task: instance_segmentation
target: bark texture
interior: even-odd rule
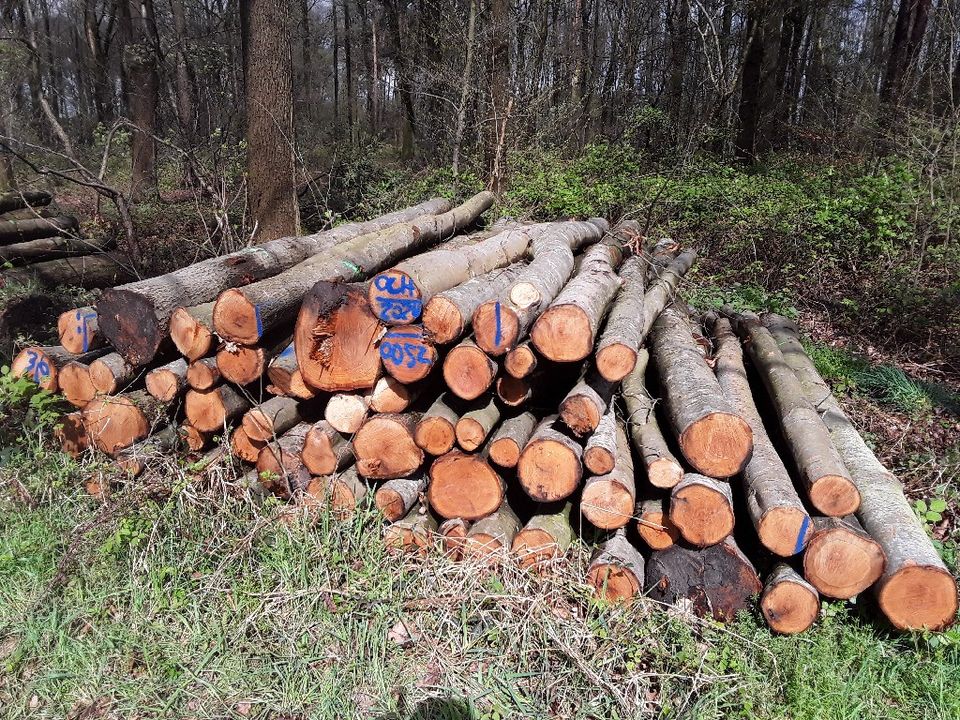
[[[614,468],[608,474],[592,476],[586,479],[581,498],[581,514],[596,527],[603,529],[614,529],[626,526],[633,516],[636,500],[636,485],[634,477],[634,470],[630,447],[623,424],[615,421],[616,454]]]
[[[525,265],[521,263],[515,263],[506,267],[499,268],[470,279],[463,283],[435,295],[425,303],[422,316],[424,327],[433,334],[435,341],[442,344],[455,341],[468,331],[471,326],[474,313],[480,305],[496,297],[514,282]]]

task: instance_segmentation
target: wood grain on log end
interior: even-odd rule
[[[671,494],[669,512],[671,521],[680,531],[683,538],[693,545],[704,547],[719,543],[733,532],[735,519],[730,490],[725,482],[689,473]]]
[[[434,542],[437,525],[436,520],[428,513],[421,513],[421,507],[414,507],[405,518],[389,525],[384,529],[384,543],[388,551],[405,553],[426,556]]]
[[[452,518],[446,520],[440,524],[438,531],[444,553],[449,559],[457,561],[462,559],[463,555],[463,551],[471,524],[461,518]]]
[[[414,437],[416,444],[430,454],[436,456],[442,455],[450,451],[454,446],[456,439],[455,425],[449,418],[437,416],[424,416],[417,425]]]
[[[469,342],[464,342],[450,350],[445,359],[442,367],[444,381],[453,394],[465,400],[473,400],[479,397],[492,385],[497,372],[497,365],[486,353],[473,343]]]
[[[680,531],[669,518],[669,515],[661,509],[649,511],[641,510],[636,524],[638,532],[642,540],[653,550],[661,550],[671,546],[681,538]]]
[[[188,368],[186,361],[181,358],[154,369],[146,374],[145,381],[146,390],[155,398],[162,402],[171,402],[177,398],[186,387],[186,375]]]
[[[943,568],[917,565],[907,565],[888,578],[884,578],[878,585],[877,601],[885,615],[895,627],[905,630],[919,629],[942,630],[955,622],[958,606],[957,581]]]
[[[95,398],[97,391],[91,379],[88,366],[78,362],[68,362],[60,369],[58,380],[59,388],[64,398],[72,405],[81,409]]]
[[[809,489],[809,498],[812,505],[823,514],[833,517],[843,517],[854,513],[859,507],[861,499],[859,492],[850,478],[837,475],[824,475],[817,479]]]
[[[191,452],[197,452],[204,449],[212,437],[212,433],[199,431],[188,422],[184,421],[181,425],[179,429],[181,439]],[[247,462],[255,462],[256,458],[255,455]]]
[[[655,487],[665,489],[669,489],[674,487],[682,481],[684,474],[682,466],[673,458],[661,457],[650,462],[647,466],[647,473],[650,483]]]
[[[789,557],[803,551],[813,531],[813,527],[809,515],[801,508],[785,505],[771,508],[764,513],[757,526],[757,532],[763,546],[780,557]]]
[[[79,354],[102,346],[107,342],[99,330],[97,312],[91,307],[83,307],[69,310],[59,315],[58,320],[58,335],[61,345],[68,351],[75,354]]]
[[[637,362],[637,350],[622,344],[614,343],[597,351],[595,361],[597,370],[604,379],[610,382],[618,382],[631,373]]]
[[[208,390],[216,385],[220,380],[220,371],[215,357],[208,357],[199,359],[192,362],[188,368],[187,373],[187,383],[192,389],[200,391]]]
[[[252,383],[262,376],[266,367],[266,354],[262,347],[232,346],[231,349],[224,348],[217,352],[216,361],[221,374],[226,380],[241,386]]]
[[[333,473],[350,462],[354,458],[353,448],[350,442],[325,421],[319,421],[313,425],[307,434],[301,454],[301,458],[304,464],[313,475],[327,475]]]
[[[431,299],[423,310],[422,319],[423,325],[433,336],[435,342],[441,344],[453,342],[464,333],[466,324],[456,304],[445,298],[437,296]]]
[[[848,599],[857,595],[873,585],[883,574],[886,562],[885,554],[878,543],[863,531],[846,527],[838,521],[825,528],[818,528],[809,539],[803,558],[804,577],[822,594],[837,599]]]
[[[11,375],[15,377],[25,376],[40,388],[54,393],[59,389],[58,376],[58,368],[56,364],[44,351],[42,347],[27,347],[16,356],[11,364]]]
[[[820,606],[818,592],[787,565],[778,565],[768,579],[760,599],[760,608],[769,627],[779,634],[795,634],[803,632],[811,627],[818,617]]]
[[[457,517],[467,520],[478,520],[496,511],[503,501],[504,487],[502,479],[481,456],[454,450],[436,459],[430,468],[430,483],[426,492],[430,507],[445,519]]]
[[[581,449],[578,444],[552,427],[556,416],[542,421],[521,453],[517,466],[518,477],[524,489],[530,497],[540,502],[553,502],[567,498],[576,490],[582,477]]]
[[[682,452],[687,459],[698,471],[710,477],[721,478],[731,477],[740,472],[749,460],[752,452],[752,432],[748,424],[737,415],[723,412],[713,412],[688,426],[683,432],[679,439]]]
[[[142,411],[129,398],[122,396],[100,396],[88,404],[83,411],[83,415],[88,434],[97,448],[106,453],[111,455],[146,437],[150,428],[149,421]]]
[[[213,311],[213,322],[214,328],[220,337],[239,343],[247,345],[253,345],[257,343],[263,333],[263,328],[260,321],[258,308],[246,298],[242,289],[233,288],[223,291],[217,298]]]
[[[379,348],[380,357],[384,370],[401,383],[407,384],[414,383],[427,377],[433,369],[438,357],[434,343],[428,332],[420,325],[408,325],[388,330],[380,341]]]
[[[181,307],[176,309],[171,316],[169,323],[169,332],[176,349],[189,360],[192,361],[202,357],[209,353],[213,346],[213,334],[210,328],[192,316],[186,308]]]
[[[538,362],[536,354],[531,346],[527,343],[523,343],[507,353],[504,359],[504,368],[508,374],[515,378],[521,379],[526,377],[533,373],[537,366]]]
[[[211,432],[223,428],[227,422],[237,417],[249,407],[248,401],[235,389],[226,385],[221,385],[204,391],[200,391],[192,389],[186,393],[184,402],[186,415],[191,424],[199,430],[205,432]]]
[[[356,433],[366,419],[369,411],[369,397],[363,394],[346,392],[333,394],[327,402],[324,413],[324,417],[337,431],[348,434]]]
[[[473,323],[474,335],[477,345],[485,352],[493,356],[500,356],[514,348],[519,338],[519,321],[515,311],[498,301],[492,301],[483,304],[474,312]]]
[[[587,357],[594,348],[594,335],[590,319],[581,308],[571,305],[557,305],[549,308],[537,319],[531,330],[530,337],[536,347],[546,358],[558,362],[578,362]]]
[[[353,441],[357,470],[361,476],[376,479],[390,479],[409,475],[418,469],[423,462],[424,456],[423,450],[413,441],[413,434],[416,420],[410,416],[401,414],[375,415],[367,420],[356,434]]]

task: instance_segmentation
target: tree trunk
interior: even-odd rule
[[[734,410],[694,340],[686,314],[675,305],[665,309],[654,324],[651,335],[652,351],[659,373],[670,420],[684,456],[697,471],[711,477],[728,478],[742,471],[752,452],[752,433],[749,426]]]
[[[0,220],[0,246],[24,243],[33,240],[71,234],[77,232],[78,224],[76,218],[69,216],[57,216],[40,218],[7,220]]]
[[[275,396],[249,410],[244,414],[241,425],[248,438],[255,441],[266,442],[284,433],[288,430],[302,422],[301,408],[299,402],[294,398],[279,396]]]
[[[124,395],[98,397],[89,403],[82,412],[85,427],[92,442],[98,449],[112,456],[121,450],[146,437],[152,428],[165,413],[166,405],[157,401],[141,389]]]
[[[619,529],[607,540],[598,546],[592,557],[587,573],[587,581],[593,588],[596,595],[610,602],[628,602],[643,592],[645,571],[645,563],[643,557],[627,538],[623,529]]]
[[[93,361],[90,366],[90,374],[91,380],[98,391],[106,395],[112,395],[117,394],[137,379],[138,373],[137,369],[131,365],[118,353],[109,353]]]
[[[247,157],[248,199],[251,218],[255,224],[254,236],[258,243],[298,234],[300,229],[299,208],[296,195],[295,158],[296,150],[293,117],[292,59],[290,24],[290,4],[284,0],[250,0],[240,6],[245,7],[243,31]]]
[[[354,437],[353,442],[357,468],[361,476],[373,479],[390,479],[410,476],[422,465],[424,458],[423,450],[417,446],[413,438],[415,428],[420,416],[413,413],[403,414],[382,414],[373,416],[367,420]]]
[[[519,519],[507,503],[503,502],[496,512],[473,523],[467,535],[463,551],[464,558],[480,559],[488,565],[494,565],[504,561],[508,550],[510,549],[521,526]]]
[[[803,632],[811,627],[819,616],[820,604],[819,596],[815,588],[808,583],[786,563],[778,563],[768,576],[760,600],[760,608],[767,623],[771,629],[780,634],[795,634]]]
[[[536,370],[538,363],[538,357],[534,350],[531,342],[527,341],[522,343],[507,353],[504,358],[503,365],[504,370],[511,376],[518,379],[522,379],[528,377]]]
[[[583,454],[583,464],[593,474],[598,476],[608,474],[615,468],[617,459],[617,444],[618,436],[615,404],[611,402],[595,431],[588,437]]]
[[[192,362],[207,355],[213,348],[213,328],[212,315],[214,303],[209,302],[194,306],[177,308],[170,317],[169,328],[170,337],[179,352]]]
[[[156,144],[155,137],[158,133],[157,112],[159,93],[159,59],[157,51],[159,47],[153,0],[119,0],[128,4],[121,16],[123,24],[130,23],[123,44],[123,62],[127,77],[127,100],[131,121],[134,126],[131,143],[131,180],[130,197],[135,200],[157,195]]]
[[[111,252],[99,254],[45,261],[0,273],[0,288],[16,285],[28,285],[33,284],[46,288],[65,286],[79,287],[89,289],[109,287],[132,277],[130,259],[124,254]]]
[[[608,474],[591,476],[586,480],[581,498],[581,514],[596,527],[603,529],[614,529],[626,526],[633,516],[636,502],[636,487],[633,464],[630,447],[623,424],[614,420],[615,424],[616,449],[615,464]]]
[[[583,450],[580,445],[557,429],[558,415],[552,415],[543,419],[534,430],[529,440],[520,454],[517,465],[517,475],[521,485],[530,497],[540,502],[551,502],[563,500],[573,494],[579,485],[582,477],[581,455]]]
[[[148,392],[159,401],[168,403],[178,398],[187,389],[186,376],[188,368],[186,360],[179,358],[148,372],[145,378],[145,385]]]
[[[457,109],[457,116],[452,153],[452,171],[455,176],[459,174],[461,149],[466,126],[467,111],[472,89],[472,73],[474,50],[476,21],[478,0],[470,0],[470,7],[468,19],[467,41],[466,53],[461,83],[461,91],[460,102]]]
[[[388,25],[393,38],[395,49],[396,80],[404,115],[404,122],[402,130],[402,143],[400,156],[401,160],[413,159],[416,119],[413,92],[412,69],[402,33],[400,13],[405,11],[405,5],[401,6],[397,0],[388,0],[384,3],[386,10]]]
[[[475,403],[472,408],[463,413],[457,422],[455,428],[456,439],[461,448],[467,452],[474,452],[483,445],[489,435],[499,422],[501,415],[499,407],[491,395]]]
[[[416,427],[414,438],[417,445],[430,454],[436,456],[444,455],[452,449],[456,440],[456,425],[459,420],[460,409],[447,392],[441,394],[422,415]]]
[[[220,385],[204,391],[190,389],[185,396],[185,409],[186,417],[193,426],[202,432],[211,432],[222,429],[230,422],[240,417],[249,407],[249,402],[244,395],[229,385]]]
[[[498,369],[496,363],[471,339],[466,339],[450,350],[443,362],[442,372],[445,383],[452,393],[459,398],[469,401],[475,400],[488,390],[496,377]]]
[[[708,315],[708,327],[711,323],[716,348],[714,370],[723,391],[736,410],[750,424],[754,440],[753,455],[741,474],[748,514],[764,547],[783,558],[802,552],[812,530],[810,518],[794,488],[793,481],[767,434],[754,401],[743,360],[740,342],[734,334],[727,319]]]
[[[408,514],[413,508],[419,505],[427,486],[427,478],[425,474],[419,474],[409,478],[398,478],[390,480],[380,486],[375,493],[375,504],[386,520],[390,522],[398,521]]]
[[[505,487],[503,480],[489,464],[484,453],[476,454],[465,453],[459,450],[453,450],[435,459],[429,470],[430,482],[427,493],[430,507],[440,516],[448,519],[456,517],[471,521],[478,520],[491,514],[499,508],[504,499]]]
[[[19,242],[0,248],[0,263],[9,263],[13,265],[27,265],[46,260],[81,256],[109,250],[113,245],[112,239],[105,238],[93,240],[71,237],[48,237],[24,242]]]
[[[496,269],[468,280],[457,286],[433,296],[424,306],[422,317],[424,327],[433,334],[435,342],[442,344],[452,342],[461,337],[471,326],[473,314],[480,305],[494,298],[513,283],[524,266],[521,262],[506,267]]]
[[[741,91],[738,111],[739,127],[735,140],[735,155],[739,160],[752,163],[755,159],[761,110],[761,101],[764,59],[767,51],[765,33],[767,21],[764,5],[760,0],[752,0],[749,7],[746,31],[748,45],[741,71]]]
[[[889,52],[886,69],[880,93],[881,102],[893,106],[900,103],[902,93],[905,85],[912,75],[922,45],[931,6],[931,0],[901,0]]]
[[[563,557],[574,541],[574,532],[571,522],[572,505],[568,503],[552,513],[548,507],[544,507],[525,524],[514,537],[511,547],[511,553],[518,558],[520,566],[525,569],[542,567],[554,559]]]
[[[510,468],[516,467],[523,449],[526,445],[538,423],[536,416],[527,410],[504,420],[493,435],[489,444],[489,456],[492,461],[501,467]]]
[[[313,475],[329,475],[351,463],[354,458],[353,448],[348,438],[340,434],[323,419],[313,424],[307,435],[301,455],[304,464]]]
[[[58,384],[60,392],[67,401],[74,406],[81,409],[96,397],[97,391],[90,378],[89,366],[83,363],[72,361],[67,363],[58,371]]]

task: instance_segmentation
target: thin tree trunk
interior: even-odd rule
[[[471,94],[471,87],[477,8],[478,0],[471,0],[469,14],[466,55],[462,79],[461,95],[457,115],[457,121],[453,144],[452,170],[455,176],[459,174],[460,156],[465,128],[468,102]]]

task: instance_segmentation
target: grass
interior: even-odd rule
[[[165,492],[135,501],[142,481],[122,489],[103,507],[78,489],[88,470],[36,444],[9,457],[0,498],[0,711],[2,718],[160,717],[595,718],[960,718],[960,636],[903,636],[889,633],[864,600],[857,604],[829,603],[818,628],[798,638],[773,637],[754,613],[726,627],[642,602],[626,608],[596,604],[581,581],[587,559],[582,548],[541,577],[506,566],[490,572],[437,557],[399,559],[385,555],[372,509],[364,508],[346,522],[322,514],[315,522],[278,523],[276,502],[262,502],[238,485],[229,467],[218,467],[199,479],[183,468],[163,464]],[[64,554],[75,560],[61,583],[53,582]]]

